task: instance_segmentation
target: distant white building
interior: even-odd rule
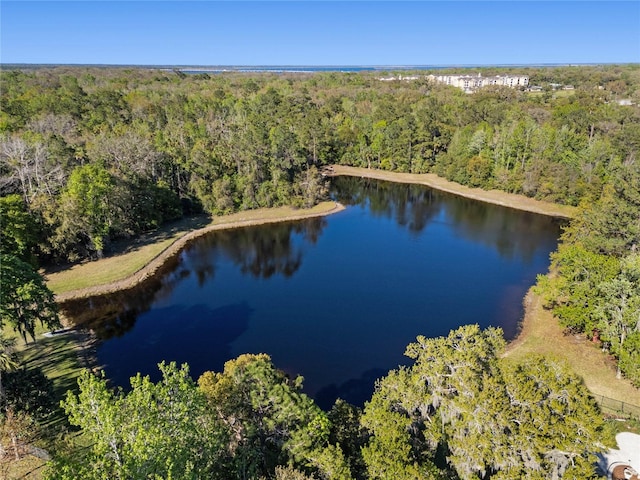
[[[466,93],[471,93],[480,88],[492,85],[506,86],[512,88],[526,88],[529,83],[529,77],[525,75],[500,75],[484,77],[479,72],[478,75],[429,75],[428,78],[434,82],[449,85],[463,89]]]

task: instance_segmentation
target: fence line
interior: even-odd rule
[[[601,408],[606,413],[615,414],[640,420],[640,406],[632,404],[600,395],[594,395],[594,398]]]

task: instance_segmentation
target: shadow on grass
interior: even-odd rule
[[[164,225],[157,229],[140,235],[136,237],[121,239],[113,242],[109,245],[105,254],[105,258],[134,252],[146,246],[164,241],[170,239],[181,232],[185,234],[191,231],[205,227],[211,223],[212,217],[203,214],[184,218]],[[65,263],[61,264],[51,264],[43,267],[43,271],[45,275],[52,274],[69,269],[72,263]],[[84,260],[77,263],[83,263],[88,260]]]
[[[161,227],[158,229],[140,236],[134,239],[130,239],[120,240],[111,244],[109,251],[109,255],[119,255],[132,252],[148,245],[161,242],[169,239],[181,232],[185,233],[202,228],[210,224],[212,220],[210,216],[204,215],[184,218]]]
[[[77,333],[73,332],[66,335],[50,338],[39,338],[37,342],[32,342],[26,345],[20,353],[22,362],[28,369],[39,368],[53,383],[53,403],[56,407],[47,421],[43,422],[42,426],[53,431],[60,431],[68,426],[66,416],[60,405],[60,401],[66,398],[67,391],[77,391],[77,379],[85,367],[81,364],[79,356],[79,344],[80,338]]]
[[[38,337],[37,341],[19,345],[18,355],[22,366],[28,369],[40,369],[52,383],[51,413],[43,418],[38,418],[39,428],[36,435],[27,443],[45,450],[50,455],[61,449],[65,451],[69,449],[80,452],[88,448],[86,437],[75,427],[70,425],[63,409],[60,404],[69,391],[78,392],[77,378],[89,363],[84,355],[90,355],[91,348],[87,348],[88,340],[83,332],[72,331],[53,337]],[[32,454],[23,454],[19,460],[14,460],[12,455],[8,456],[4,462],[0,461],[0,479],[29,479],[40,480],[43,476],[47,461]]]

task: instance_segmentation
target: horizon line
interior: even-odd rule
[[[461,68],[476,67],[524,67],[547,66],[586,66],[609,65],[639,65],[640,62],[631,61],[627,62],[543,62],[521,63],[476,63],[424,64],[189,64],[119,63],[69,63],[57,62],[53,63],[33,62],[0,62],[0,67],[5,66],[71,66],[116,67],[178,68],[228,68],[232,69],[243,68],[277,68],[281,67],[294,68],[355,68],[388,69],[432,68],[455,67]]]

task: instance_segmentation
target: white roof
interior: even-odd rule
[[[615,463],[621,463],[629,465],[638,472],[640,472],[640,435],[629,432],[622,432],[616,435],[616,439],[619,449],[611,449],[600,456],[600,465],[603,471],[609,473],[610,467]]]
[[[620,449],[628,458],[628,462],[636,471],[640,472],[640,435],[629,432],[622,432],[616,435],[616,440]]]

